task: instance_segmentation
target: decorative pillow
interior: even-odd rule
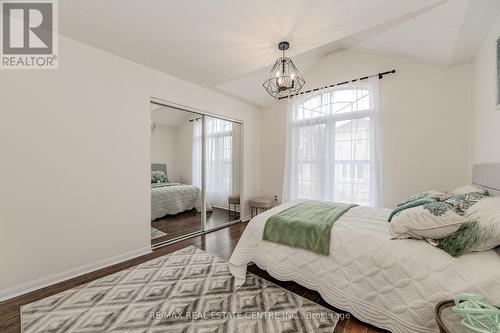
[[[453,196],[445,201],[445,202],[453,207],[456,213],[460,215],[464,215],[467,210],[474,205],[487,197],[486,195],[476,192],[469,193]]]
[[[465,213],[465,217],[471,221],[465,224],[457,231],[448,237],[440,241],[438,247],[444,250],[453,256],[458,256],[473,251],[485,251],[500,245],[500,196],[493,198],[487,198],[479,202],[473,206]]]
[[[168,182],[168,181],[167,177],[163,171],[152,171],[151,173],[151,177],[154,182],[157,183]]]
[[[413,195],[407,198],[398,204],[397,207],[398,207],[406,205],[411,202],[414,201],[426,198],[431,198],[436,200],[437,201],[443,201],[449,198],[451,196],[447,194],[446,193],[432,190],[433,191],[428,191],[416,194]]]
[[[449,192],[449,194],[454,195],[458,195],[476,192],[478,193],[487,195],[487,191],[484,189],[476,185],[472,184],[468,185],[465,185],[457,188],[452,191]]]
[[[500,245],[500,197],[494,197],[490,198],[487,198],[483,200],[467,210],[465,216],[467,219],[477,221],[484,236],[484,241],[473,248],[473,251],[486,251]]]
[[[391,232],[394,239],[404,239],[408,238],[421,239],[442,239],[456,232],[463,224],[467,222],[467,219],[455,213],[453,209],[447,204],[443,202],[433,202],[401,211],[394,216],[391,225]]]

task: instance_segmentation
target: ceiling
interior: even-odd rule
[[[274,101],[261,86],[266,74],[278,56],[277,43],[283,39],[292,43],[288,53],[303,73],[313,64],[326,55],[348,47],[374,53],[403,55],[441,65],[448,66],[469,61],[500,11],[500,0],[307,0],[185,0],[181,1],[161,0],[80,0],[82,1],[59,1],[60,20],[59,27],[61,34],[182,79],[236,98],[257,106],[266,106]]]
[[[351,47],[355,49],[380,53],[393,53],[408,56],[439,65],[449,66],[467,62],[471,60],[500,11],[500,0],[450,0],[432,9],[405,21],[385,31],[365,40],[351,43],[347,42],[345,47]]]

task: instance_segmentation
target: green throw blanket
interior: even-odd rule
[[[290,246],[301,248],[325,255],[329,255],[330,251],[330,247],[331,229],[336,220],[342,216],[346,211],[357,205],[351,204],[343,204],[330,202],[316,201],[305,201],[284,210],[268,218],[264,229],[263,240]]]

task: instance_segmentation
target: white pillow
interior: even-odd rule
[[[443,202],[433,202],[404,210],[396,214],[392,219],[390,227],[393,239],[404,239],[409,238],[438,240],[447,237],[458,230],[463,224],[467,222],[467,219],[457,214],[450,206]]]
[[[478,222],[479,229],[482,235],[481,240],[478,244],[472,247],[471,251],[484,251],[492,249],[500,245],[500,197],[490,197],[492,198],[487,198],[480,201],[468,209],[465,214],[465,217],[469,220]]]
[[[468,185],[465,185],[457,188],[449,192],[449,194],[455,195],[459,195],[476,192],[479,193],[484,194],[487,192],[484,189],[476,185],[472,184]]]

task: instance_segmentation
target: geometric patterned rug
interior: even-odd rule
[[[184,333],[211,332],[215,333],[250,332],[254,333],[295,332],[332,333],[338,321],[338,315],[334,312],[284,289],[266,280],[249,273],[246,282],[242,288],[235,290],[233,277],[230,273],[226,262],[192,246],[183,249],[46,298],[21,307],[22,332],[172,332]]]
[[[165,236],[168,234],[160,230],[153,227],[151,227],[151,239],[154,239]]]

